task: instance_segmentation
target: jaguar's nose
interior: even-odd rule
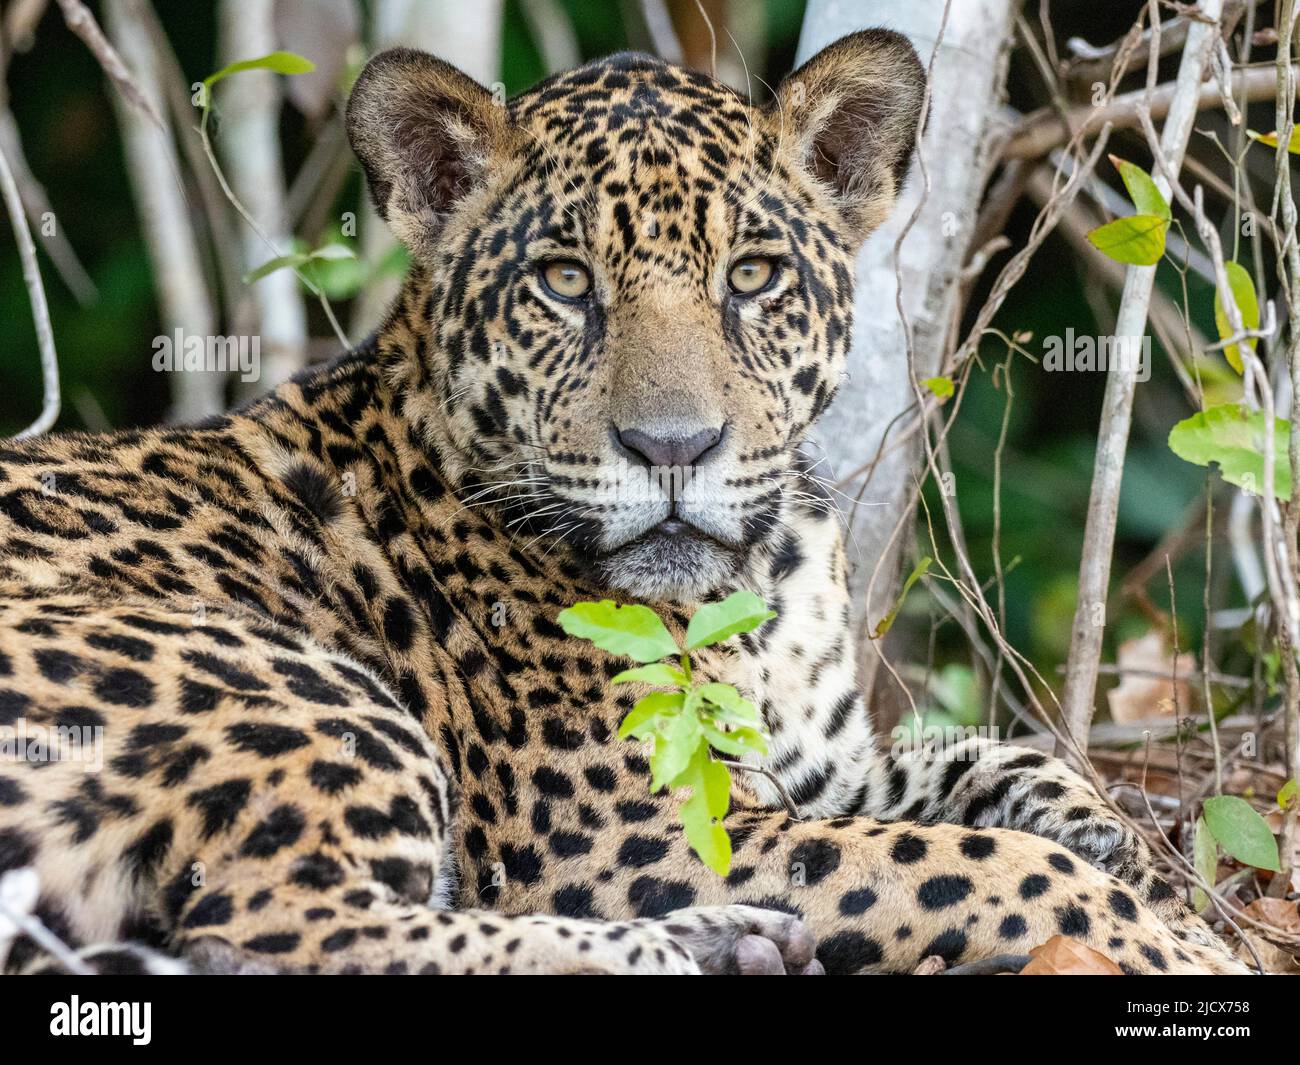
[[[621,429],[615,428],[615,435],[621,447],[634,458],[651,467],[684,467],[696,465],[719,444],[722,438],[724,426],[697,431],[689,435],[660,435],[634,428]]]

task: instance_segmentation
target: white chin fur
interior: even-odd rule
[[[605,583],[639,601],[670,601],[682,603],[696,602],[735,576],[741,562],[738,553],[698,537],[652,536],[627,545],[606,556],[600,563]]]

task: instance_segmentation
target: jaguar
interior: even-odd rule
[[[947,751],[882,751],[858,685],[839,523],[801,449],[844,374],[852,327],[855,252],[890,211],[909,168],[925,100],[925,69],[904,37],[872,29],[843,38],[807,61],[761,106],[705,75],[641,54],[620,54],[553,77],[505,102],[443,60],[400,48],[370,59],[348,100],[347,129],[379,214],[409,249],[412,266],[390,314],[368,341],[233,412],[199,424],[9,441],[0,452],[0,726],[47,742],[0,761],[0,873],[32,868],[40,884],[34,914],[88,965],[107,971],[482,973],[843,973],[907,971],[934,954],[953,964],[1024,951],[1060,933],[1079,939],[1132,973],[1241,971],[1225,946],[1156,872],[1147,843],[1071,768],[1032,750],[971,739]],[[697,675],[735,685],[762,710],[770,753],[732,781],[733,868],[721,878],[690,852],[677,821],[679,796],[649,793],[646,751],[616,734],[640,690],[610,681],[627,663],[567,638],[555,618],[576,600],[652,603],[679,633],[695,607],[743,588],[761,595],[777,614],[761,629],[698,654]],[[52,971],[64,964],[23,934],[8,954],[9,969]],[[58,756],[79,736],[96,757]]]

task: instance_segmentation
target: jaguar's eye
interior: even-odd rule
[[[775,275],[775,265],[771,258],[755,256],[739,260],[731,269],[728,280],[732,291],[739,295],[753,295],[767,287]]]
[[[554,261],[543,265],[542,276],[546,286],[554,295],[564,299],[580,299],[589,292],[591,285],[591,276],[584,266],[572,261]]]

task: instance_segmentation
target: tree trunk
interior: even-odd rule
[[[873,460],[888,425],[913,404],[903,325],[896,308],[895,256],[899,239],[925,194],[920,213],[898,252],[904,305],[912,326],[917,373],[920,379],[940,373],[960,307],[959,273],[968,251],[980,200],[991,168],[990,142],[1001,127],[997,118],[1003,95],[1014,11],[1012,0],[953,0],[932,75],[930,112],[922,146],[932,187],[926,195],[916,162],[891,218],[868,240],[858,258],[855,317],[848,375],[817,434],[834,477],[842,478]],[[842,493],[867,505],[847,506],[850,534],[846,538],[862,686],[870,697],[880,659],[869,633],[897,595],[902,555],[912,536],[906,500],[922,454],[918,437],[878,463],[868,481],[861,474],[840,485]],[[869,6],[847,0],[808,0],[797,59],[800,64],[838,37],[869,26],[882,26],[905,34],[929,65],[945,8],[938,0],[879,0]],[[904,415],[889,430],[891,443],[909,419]],[[908,521],[902,532],[889,543],[901,521]],[[873,570],[880,569],[868,595]]]
[[[245,269],[250,271],[277,256],[292,251],[292,235],[288,230],[285,211],[285,183],[278,127],[283,96],[279,76],[265,70],[251,70],[229,77],[217,88],[218,122],[217,147],[233,191],[271,240],[272,246],[246,226],[243,235]],[[256,307],[256,331],[261,337],[261,376],[255,391],[269,391],[306,364],[307,318],[300,282],[293,270],[281,269],[256,282],[251,288]],[[272,0],[223,0],[219,10],[222,64],[261,56],[278,49]]]
[[[105,7],[108,33],[133,75],[137,86],[161,117],[162,129],[114,92],[113,99],[121,125],[134,197],[149,255],[165,335],[180,327],[185,335],[206,338],[216,330],[215,313],[185,192],[179,177],[182,171],[173,140],[157,57],[145,13],[139,11],[141,0],[109,0]],[[189,372],[177,369],[172,375],[170,421],[186,423],[219,413],[225,408],[225,378],[215,371]]]

